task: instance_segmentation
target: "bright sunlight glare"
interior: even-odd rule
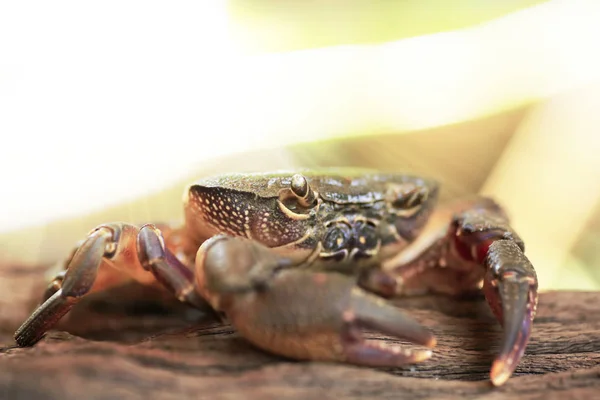
[[[600,79],[600,59],[594,49],[600,36],[599,3],[552,1],[473,28],[369,46],[345,46],[249,56],[231,39],[227,7],[221,2],[156,3],[139,1],[94,3],[70,1],[40,2],[4,2],[0,7],[0,131],[3,147],[0,165],[1,186],[0,231],[83,213],[153,191],[224,154],[334,137],[379,132],[403,132],[457,122],[505,109]]]

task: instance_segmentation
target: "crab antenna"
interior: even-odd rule
[[[290,183],[291,190],[296,197],[300,205],[307,208],[314,206],[316,202],[316,197],[315,193],[309,185],[307,179],[303,175],[299,174],[292,175],[291,185]]]

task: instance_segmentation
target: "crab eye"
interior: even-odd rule
[[[391,188],[388,192],[388,196],[390,199],[390,205],[397,210],[408,210],[417,208],[427,201],[428,197],[428,191],[426,187],[410,184],[412,185],[404,185]]]
[[[290,185],[290,189],[296,198],[300,206],[307,208],[313,207],[317,202],[315,193],[309,184],[307,178],[300,174],[296,174],[292,176]]]

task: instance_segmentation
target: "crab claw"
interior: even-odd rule
[[[431,350],[410,350],[402,348],[398,345],[392,346],[379,343],[367,343],[363,339],[359,328],[366,328],[375,330],[431,348],[435,347],[436,339],[429,331],[388,303],[384,300],[366,292],[354,286],[351,290],[349,305],[342,316],[344,323],[342,334],[342,339],[347,362],[361,365],[380,366],[396,366],[423,361],[431,357]]]
[[[504,332],[499,354],[493,363],[490,374],[491,382],[496,386],[502,385],[513,373],[521,358],[528,342],[537,305],[537,280],[535,272],[530,262],[523,253],[522,249],[514,242],[510,240],[497,240],[490,245],[485,262],[488,267],[488,271],[484,280],[484,291],[488,302],[497,318],[503,326]]]
[[[225,311],[238,331],[257,346],[274,353],[297,359],[346,362],[359,365],[378,366],[398,366],[425,360],[431,356],[431,350],[410,350],[397,345],[388,345],[380,342],[368,343],[362,337],[362,328],[367,328],[430,347],[435,346],[435,339],[430,332],[379,297],[370,294],[355,286],[353,279],[337,274],[313,273],[299,270],[283,271],[271,281],[269,287],[261,292],[236,296]]]
[[[283,257],[275,256],[273,252],[259,244],[241,238],[221,237],[203,248],[202,257],[197,257],[197,268],[203,289],[216,307],[225,313],[238,332],[254,345],[267,351],[294,359],[343,362],[368,366],[398,366],[425,360],[431,356],[431,350],[411,350],[399,345],[390,345],[379,342],[369,343],[362,337],[362,329],[367,328],[404,339],[417,344],[434,347],[436,342],[431,333],[383,299],[359,288],[352,277],[334,273],[320,273],[302,269],[281,267]],[[247,272],[253,279],[246,279],[247,284],[240,284],[245,280],[239,276],[231,282],[230,268],[238,273]]]

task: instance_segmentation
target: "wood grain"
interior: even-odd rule
[[[428,296],[398,300],[397,304],[434,331],[439,340],[433,359],[419,365],[390,369],[374,369],[332,364],[294,362],[264,353],[248,344],[227,325],[222,324],[206,314],[167,301],[162,307],[152,302],[132,301],[143,296],[153,296],[147,290],[132,284],[105,294],[91,296],[76,307],[60,328],[80,336],[54,331],[35,347],[26,349],[15,348],[6,325],[0,336],[0,399],[135,399],[139,398],[176,399],[188,398],[207,399],[310,399],[431,399],[478,398],[485,399],[592,398],[600,392],[600,293],[553,292],[541,294],[539,310],[529,347],[515,375],[502,388],[492,388],[487,381],[490,364],[497,349],[501,331],[482,298],[456,299]],[[368,333],[370,339],[395,341],[374,333]]]

